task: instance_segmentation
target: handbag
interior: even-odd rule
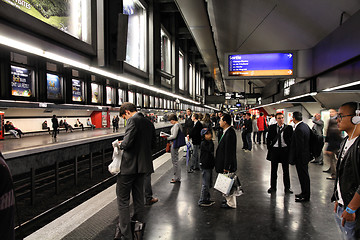
[[[166,146],[166,152],[169,153],[171,152],[171,144],[169,141]]]
[[[120,171],[122,157],[123,151],[118,148],[119,144],[119,142],[120,141],[116,140],[112,143],[114,149],[112,158],[113,160],[110,164],[109,163],[108,170],[111,174],[115,175],[119,173]]]
[[[214,187],[217,190],[221,192],[226,195],[229,195],[231,189],[234,183],[234,179],[230,178],[229,175],[230,174],[225,174],[219,173],[216,180]]]
[[[179,148],[186,145],[185,138],[185,136],[181,130],[179,130],[178,133],[177,137],[174,141],[173,139],[173,147],[175,148]]]

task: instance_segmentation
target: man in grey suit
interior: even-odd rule
[[[311,131],[309,127],[306,123],[302,122],[302,112],[293,112],[293,120],[295,124],[295,129],[293,133],[291,142],[290,151],[290,164],[295,165],[298,175],[299,180],[301,187],[301,193],[295,195],[295,202],[306,202],[310,200],[310,179],[308,171],[308,164],[311,159],[310,148],[310,131]]]
[[[321,115],[318,113],[316,113],[312,119],[312,120],[314,124],[312,129],[318,136],[322,136],[323,138],[323,133],[324,123],[322,119],[321,121]],[[311,161],[311,163],[316,163],[320,165],[323,165],[323,153],[322,150],[320,156]]]
[[[133,239],[131,228],[131,222],[136,222],[143,230],[144,210],[144,177],[146,173],[154,172],[152,160],[152,149],[156,143],[156,138],[154,125],[149,120],[145,118],[143,114],[137,112],[135,104],[130,103],[124,103],[120,108],[120,116],[127,120],[127,124],[123,141],[120,143],[119,147],[123,152],[121,164],[120,168],[120,172],[117,177],[117,184],[116,189],[119,214],[119,222],[116,233],[115,239]],[[132,193],[134,210],[135,211],[131,219],[129,206],[130,200],[130,192]]]

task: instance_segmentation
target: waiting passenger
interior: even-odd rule
[[[223,114],[219,122],[220,126],[223,130],[223,134],[220,139],[216,152],[215,163],[215,169],[217,173],[235,173],[237,169],[237,159],[236,155],[237,147],[237,137],[234,128],[230,126],[232,121],[231,116],[227,114]],[[236,196],[232,195],[228,196],[223,195],[225,198],[225,200],[221,207],[225,208],[236,209]]]
[[[50,129],[50,127],[48,127],[47,122],[47,120],[45,120],[42,124],[42,129],[44,130],[48,130],[49,134],[51,134]]]
[[[243,130],[242,134],[243,144],[244,145],[243,148],[245,152],[250,152],[252,149],[252,142],[251,138],[252,130],[252,124],[251,115],[250,113],[246,113],[243,126]]]
[[[53,130],[52,136],[56,139],[57,135],[59,130],[58,131],[59,125],[59,123],[57,118],[56,115],[53,115],[52,120],[51,118]]]
[[[132,226],[133,224],[135,230],[142,235],[145,226],[144,221],[144,175],[153,171],[152,154],[152,150],[156,144],[156,138],[154,125],[141,114],[137,113],[136,107],[134,104],[126,102],[121,105],[120,110],[120,116],[127,120],[127,124],[123,140],[118,147],[123,151],[120,173],[117,176],[117,184],[116,189],[119,214],[119,223],[116,230],[115,239],[133,239]],[[132,219],[130,216],[130,193],[132,194],[134,211]]]
[[[360,162],[359,146],[360,148],[360,128],[359,103],[349,102],[342,105],[339,110],[337,120],[337,124],[340,131],[345,131],[348,135],[341,143],[339,158],[340,164],[337,164],[336,179],[334,186],[334,193],[332,197],[332,201],[335,201],[334,211],[337,224],[341,231],[342,239],[360,239],[360,231],[358,227],[360,222],[359,214],[360,200],[360,190],[359,186],[360,176],[359,170]]]
[[[114,116],[112,122],[113,128],[113,132],[118,132],[119,124],[119,120],[118,116]]]
[[[199,206],[206,207],[213,205],[215,202],[210,199],[210,194],[209,190],[212,186],[212,171],[214,167],[215,163],[214,154],[214,144],[212,140],[212,132],[211,130],[207,128],[203,128],[201,131],[201,135],[203,138],[200,148],[200,167],[202,171],[202,185],[200,197],[198,204]]]
[[[73,131],[73,127],[69,124],[66,122],[66,118],[63,123],[66,131],[67,133],[69,129],[72,133]]]
[[[88,117],[87,122],[87,126],[90,126],[92,130],[95,128],[95,125],[92,124],[90,119]]]
[[[170,182],[172,183],[176,183],[181,181],[181,170],[179,162],[179,147],[174,146],[174,140],[178,139],[178,135],[181,131],[183,134],[183,129],[181,125],[178,123],[178,119],[176,115],[175,114],[171,114],[168,119],[173,126],[171,129],[171,135],[166,139],[169,141],[173,141],[173,143],[171,146],[171,156],[173,167],[173,172],[174,176],[171,180]]]
[[[271,171],[270,188],[268,189],[268,193],[275,193],[277,189],[277,180],[278,164],[280,163],[282,164],[284,191],[287,194],[292,194],[293,192],[290,187],[289,166],[289,148],[291,145],[291,140],[293,132],[292,126],[284,124],[284,115],[281,113],[277,113],[275,117],[278,124],[269,125],[269,132],[267,138],[267,147],[268,149],[267,160],[271,161]]]
[[[295,124],[295,129],[293,133],[291,142],[290,151],[290,156],[289,163],[296,166],[298,176],[301,187],[301,193],[295,195],[295,202],[308,202],[310,199],[310,178],[308,170],[308,164],[311,159],[309,140],[310,142],[310,129],[308,125],[302,121],[302,113],[297,111],[293,113],[293,120]]]
[[[258,129],[256,116],[254,114],[252,117],[252,121],[253,137],[253,143],[256,144],[256,141],[259,142],[258,133]]]
[[[258,144],[262,143],[261,142],[261,135],[263,135],[263,144],[265,144],[266,139],[267,123],[266,118],[265,118],[263,113],[261,111],[260,116],[257,120],[258,132]]]
[[[82,131],[84,131],[84,127],[82,123],[81,123],[79,119],[77,119],[75,125],[73,126],[77,127],[81,127],[82,129]]]
[[[317,134],[316,135],[323,137],[323,133],[324,123],[321,119],[321,115],[318,113],[317,113],[313,116],[312,120],[314,124],[312,130],[313,131]],[[323,153],[322,150],[320,156],[311,161],[311,163],[316,163],[320,165],[323,165]]]
[[[201,138],[201,130],[204,128],[199,120],[199,115],[196,113],[195,112],[192,116],[192,121],[194,122],[194,126],[193,127],[190,131],[188,136],[192,139],[193,149],[193,155],[192,153],[190,168],[188,172],[191,173],[195,170],[200,170],[199,165],[200,150]]]
[[[20,137],[17,131],[16,131],[10,123],[10,121],[6,121],[5,125],[4,126],[5,131],[10,133],[14,135],[16,138],[20,138],[21,136]]]

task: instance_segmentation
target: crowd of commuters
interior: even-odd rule
[[[295,202],[309,202],[311,197],[308,163],[312,162],[322,165],[325,157],[331,166],[323,172],[332,174],[327,178],[335,181],[333,195],[335,219],[344,239],[359,239],[360,235],[359,229],[360,223],[358,211],[360,204],[360,126],[360,110],[359,103],[350,102],[342,105],[337,113],[335,109],[330,109],[330,118],[327,126],[325,142],[328,142],[324,153],[314,157],[312,147],[313,135],[323,137],[324,122],[318,112],[313,116],[312,121],[314,125],[311,129],[303,120],[302,113],[297,111],[292,113],[292,124],[285,124],[284,114],[280,112],[267,117],[261,112],[257,118],[249,113],[232,115],[226,113],[206,114],[193,113],[190,108],[186,111],[184,126],[180,124],[176,114],[171,114],[167,117],[172,126],[170,135],[165,136],[171,144],[171,158],[173,165],[173,177],[169,183],[181,183],[181,169],[179,163],[179,148],[185,145],[185,137],[193,144],[193,150],[187,172],[192,173],[201,169],[202,176],[201,181],[200,198],[197,203],[201,207],[210,207],[216,202],[209,196],[213,181],[213,170],[220,174],[235,174],[237,170],[237,130],[241,131],[244,152],[250,152],[253,144],[266,144],[268,150],[266,159],[271,162],[271,170],[269,194],[275,194],[277,190],[277,180],[278,164],[282,165],[283,182],[285,194],[293,194],[290,183],[289,165],[295,165],[301,189],[300,193],[295,195]],[[120,109],[120,116],[127,121],[124,138],[118,145],[119,149],[123,150],[120,172],[117,176],[117,183],[116,190],[119,215],[115,239],[133,239],[134,234],[140,236],[144,233],[144,205],[150,205],[156,203],[158,199],[152,197],[151,175],[154,171],[151,155],[156,143],[155,127],[148,117],[137,111],[136,106],[131,103],[124,103]],[[0,155],[0,166],[3,170],[4,183],[9,182],[5,191],[6,197],[13,199],[13,193],[11,187],[11,175],[7,174],[8,170]],[[222,208],[236,209],[236,194],[223,195]],[[6,225],[13,226],[13,201],[9,200],[6,208],[9,213],[6,219]],[[6,122],[6,129],[13,134],[21,136],[21,130],[15,128],[11,122]],[[55,139],[60,125],[54,114],[52,120],[53,134]],[[117,131],[119,119],[114,116],[113,123],[113,132]],[[133,211],[130,211],[130,193],[133,200]],[[50,131],[46,121],[43,124],[43,129]],[[340,131],[346,132],[347,136],[343,140]],[[78,119],[76,124],[80,127],[84,125]],[[213,143],[217,134],[217,145]],[[14,232],[6,232],[10,236]],[[65,119],[63,125],[67,124]]]

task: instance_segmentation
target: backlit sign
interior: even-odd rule
[[[254,77],[279,76],[293,76],[294,72],[293,71],[293,53],[262,53],[260,54],[244,54],[228,55],[228,76]]]

